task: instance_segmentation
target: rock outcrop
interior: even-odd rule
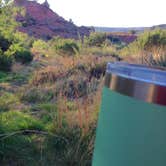
[[[41,38],[46,40],[51,38],[54,36],[59,36],[65,38],[73,38],[78,39],[79,37],[88,36],[93,29],[94,28],[83,27],[85,26],[79,27],[75,25],[75,24],[70,21],[67,21],[49,8],[49,4],[48,4],[47,0],[42,4],[37,3],[37,1],[19,0],[14,0],[15,5],[18,6],[24,7],[26,12],[25,16],[18,15],[16,19],[18,21],[22,23],[22,27],[19,28],[19,30],[37,38]]]

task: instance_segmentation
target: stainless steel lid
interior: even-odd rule
[[[134,64],[122,63],[117,62],[113,63],[108,63],[106,72],[105,85],[107,87],[122,94],[129,96],[148,102],[156,104],[165,105],[166,107],[166,71],[148,67],[146,66]]]

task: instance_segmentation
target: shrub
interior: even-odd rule
[[[49,47],[48,43],[42,40],[36,40],[35,42],[34,40],[33,47],[34,48],[38,50],[47,50]]]
[[[150,32],[148,36],[147,37],[146,41],[144,45],[144,49],[147,53],[148,55],[147,59],[148,57],[148,63],[153,65],[153,64],[162,66],[166,66],[166,30],[155,30],[151,32]]]
[[[95,46],[99,47],[103,46],[106,40],[106,34],[104,33],[94,32],[90,34],[90,36],[85,38],[85,43],[89,46]]]
[[[67,54],[68,55],[73,55],[79,52],[79,47],[76,41],[72,39],[57,39],[55,42],[55,48],[57,52],[63,55]]]
[[[12,43],[15,44],[19,44],[23,47],[28,49],[28,48],[32,47],[33,41],[34,43],[34,38],[27,35],[27,34],[20,32],[16,32],[15,34],[14,32]]]
[[[15,53],[15,58],[17,62],[20,62],[24,64],[27,63],[31,62],[33,59],[33,57],[31,53],[29,52],[31,51],[26,50],[22,49],[24,50],[18,51]]]
[[[121,54],[124,55],[137,55],[137,59],[138,59],[142,62],[140,63],[145,63],[149,65],[153,65],[166,66],[166,30],[156,29],[158,30],[147,31],[139,35],[139,36],[136,41],[135,41],[128,46],[123,49],[122,48]]]
[[[17,62],[20,62],[24,64],[27,63],[31,62],[33,60],[33,56],[29,50],[27,49],[26,49],[18,44],[14,44],[10,46],[10,48],[4,53],[8,56],[13,56]]]

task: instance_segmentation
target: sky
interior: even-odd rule
[[[61,16],[67,20],[72,19],[75,24],[79,26],[83,25],[86,26],[91,26],[114,27],[128,27],[149,26],[161,24],[166,24],[166,0],[48,0],[51,9]],[[39,2],[43,2],[43,0],[39,0]]]

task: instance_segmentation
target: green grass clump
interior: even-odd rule
[[[53,120],[56,115],[57,117],[57,108],[56,104],[46,103],[42,103],[44,104],[39,104],[34,106],[31,108],[31,112],[33,112],[37,114],[38,119],[39,119],[45,124],[51,123]]]
[[[14,135],[16,136],[7,137],[4,139],[0,139],[0,161],[1,165],[6,166],[12,165],[13,166],[19,165],[22,166],[37,166],[40,160],[40,154],[34,142],[32,142],[32,138],[30,136],[18,135]]]
[[[24,75],[19,73],[12,73],[0,72],[0,83],[9,82],[9,83],[12,82],[18,83],[16,82],[21,83],[22,83],[26,82],[28,78]]]
[[[38,143],[36,138],[35,137],[35,131],[39,132],[44,130],[44,127],[42,123],[29,115],[27,115],[21,112],[15,111],[11,111],[7,112],[4,112],[0,114],[0,163],[5,166],[10,165],[15,165],[32,166],[36,166],[39,164],[40,158],[40,143]],[[39,133],[38,140],[42,139],[42,137]]]
[[[47,111],[48,113],[52,111],[53,110],[57,110],[57,108],[56,104],[48,103],[42,103],[44,104],[39,104],[33,107],[32,109],[36,111]]]
[[[44,130],[44,128],[43,124],[39,121],[35,119],[29,115],[25,114],[21,112],[15,111],[8,111],[10,112],[5,112],[0,114],[1,125],[2,125],[5,131],[6,132],[10,132],[24,130]]]

